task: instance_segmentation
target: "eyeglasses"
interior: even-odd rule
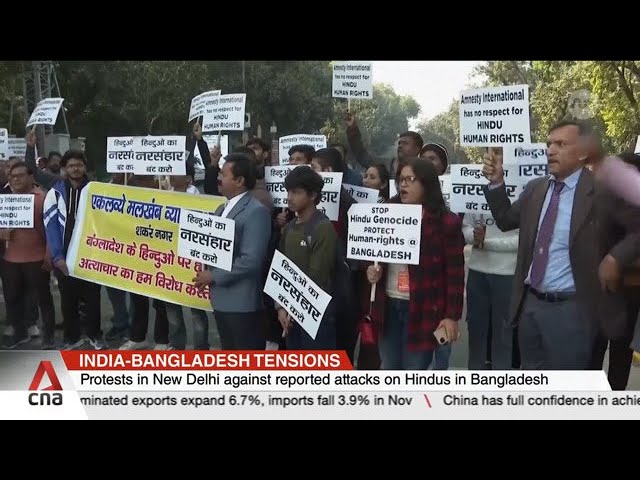
[[[397,182],[401,185],[406,183],[408,185],[412,185],[417,179],[418,178],[414,175],[408,175],[410,176],[399,177]]]
[[[26,173],[21,173],[17,174],[10,174],[10,178],[17,179],[24,178],[28,176],[30,174]]]

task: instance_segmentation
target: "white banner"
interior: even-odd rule
[[[333,62],[332,97],[337,98],[373,99],[372,63],[367,61],[344,61],[340,62]]]
[[[465,146],[497,146],[513,144],[531,144],[529,113],[529,85],[506,86],[463,91],[461,95],[459,114],[460,126],[460,145]]]
[[[183,210],[180,219],[178,249],[178,256],[192,259],[224,270],[231,271],[233,259],[235,224],[234,220],[191,210]]]
[[[451,181],[451,174],[444,174],[439,176],[439,179],[441,187],[441,191],[446,204],[450,208]]]
[[[375,189],[353,185],[347,184],[343,184],[344,188],[349,192],[354,200],[358,203],[377,203],[379,199],[379,191]]]
[[[32,194],[7,194],[5,195],[0,195],[0,228],[13,229],[25,229],[34,228],[34,200],[35,196]]]
[[[339,217],[339,204],[343,173],[342,172],[334,173],[328,173],[322,172],[320,174],[324,181],[324,186],[321,195],[321,201],[317,208],[323,212],[331,221],[337,221]]]
[[[379,205],[363,204],[353,204],[349,210],[347,258],[366,261],[418,265],[420,253],[422,213],[422,205],[388,204]]]
[[[297,166],[275,166],[273,167],[265,167],[265,182],[266,188],[271,194],[273,201],[274,208],[286,208],[288,204],[287,190],[285,188],[284,181],[289,172]]]
[[[186,175],[185,140],[184,136],[147,136],[143,137],[107,137],[107,173],[120,173],[129,172],[138,175]]]
[[[242,131],[245,127],[245,115],[246,93],[232,94],[221,95],[207,99],[205,103],[203,121],[203,131],[208,132],[234,130]]]
[[[0,160],[7,160],[9,157],[9,145],[8,130],[0,127]]]
[[[279,138],[279,161],[280,165],[289,165],[289,156],[288,152],[290,148],[296,145],[310,145],[316,150],[327,147],[327,139],[325,135],[296,134],[296,135],[283,136]]]
[[[280,305],[288,311],[292,319],[302,327],[314,340],[326,309],[332,297],[321,289],[290,260],[276,249],[265,285],[264,292]]]
[[[451,166],[451,179],[452,185],[450,202],[452,211],[459,213],[467,212],[472,213],[480,213],[491,215],[490,209],[485,197],[483,187],[490,183],[483,174],[481,165],[468,165],[457,164]],[[506,190],[511,202],[517,200],[522,190],[517,166],[513,166],[503,165],[504,177]]]
[[[193,98],[191,102],[188,121],[190,121],[197,117],[204,116],[205,105],[206,101],[211,98],[220,96],[222,90],[215,90],[203,93]]]
[[[26,126],[29,127],[33,125],[55,125],[58,114],[64,100],[63,98],[47,98],[40,101],[32,113]]]
[[[17,156],[23,158],[26,156],[26,149],[27,147],[26,140],[21,138],[8,138],[8,155],[9,157],[13,156]]]
[[[224,157],[228,156],[229,150],[229,140],[228,135],[220,135],[220,150],[222,156],[219,161],[219,166],[221,169],[225,162]],[[202,138],[204,139],[207,144],[209,150],[216,146],[218,141],[218,134],[204,134]],[[195,168],[202,170],[206,168],[201,157],[197,144],[194,151],[195,163]]]

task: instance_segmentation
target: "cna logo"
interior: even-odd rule
[[[52,361],[44,360],[40,362],[29,388],[30,391],[39,391],[43,393],[29,393],[29,404],[35,406],[62,405],[62,393],[48,393],[48,391],[59,391],[63,390],[60,382],[51,362]],[[46,373],[51,384],[51,385],[42,389],[39,388]]]

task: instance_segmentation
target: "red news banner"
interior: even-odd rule
[[[327,351],[302,352],[292,351],[125,351],[102,352],[62,351],[61,355],[68,370],[214,370],[288,370],[292,369],[315,370],[352,370],[353,367],[345,352]]]
[[[355,371],[345,353],[336,351],[113,351],[95,352],[73,351],[0,351],[0,418],[177,419],[266,419],[343,419],[502,418],[507,419],[574,418],[640,418],[640,397],[632,392],[611,392],[604,371],[575,372],[564,371],[544,372],[522,371],[488,372],[458,371]]]

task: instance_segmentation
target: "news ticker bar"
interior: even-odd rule
[[[640,395],[634,392],[451,392],[422,390],[409,392],[318,391],[237,393],[219,391],[201,392],[148,392],[6,391],[0,392],[0,419],[181,419],[185,420],[220,419],[297,419],[326,420],[377,419],[381,420],[472,419],[538,420],[545,419],[640,419]]]

